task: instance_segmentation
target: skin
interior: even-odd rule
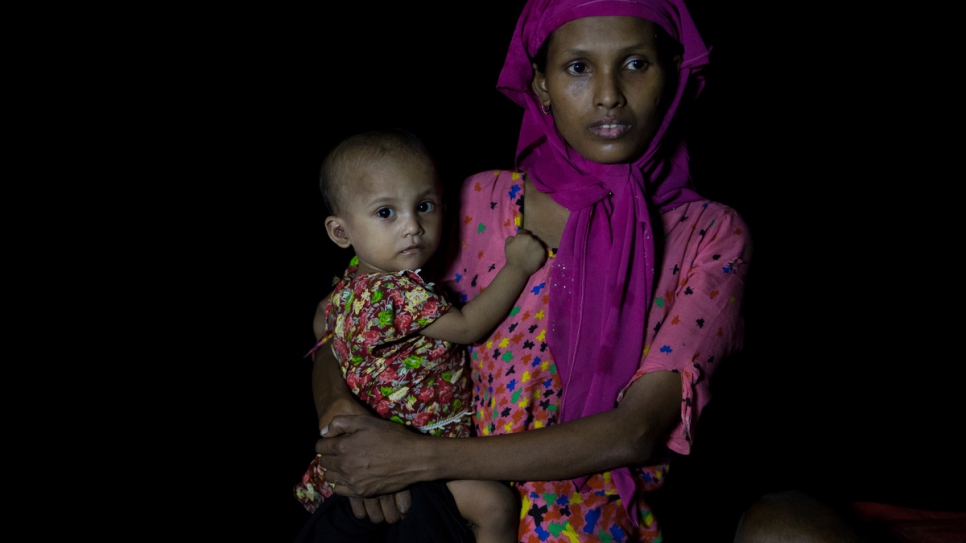
[[[627,162],[639,157],[647,148],[663,118],[662,102],[669,72],[676,73],[681,56],[674,57],[676,65],[664,67],[659,60],[655,36],[659,28],[652,22],[632,17],[591,17],[568,22],[555,31],[549,40],[546,73],[540,73],[535,63],[532,87],[542,104],[551,108],[557,129],[570,146],[587,159],[604,164]]]
[[[386,520],[400,515],[393,494],[413,483],[438,479],[528,480],[560,480],[646,462],[662,446],[668,431],[680,421],[682,382],[679,373],[657,371],[643,376],[630,386],[618,408],[578,420],[526,432],[482,438],[440,439],[417,435],[400,426],[360,412],[349,395],[332,354],[319,349],[313,364],[313,389],[325,437],[317,442],[316,450],[340,494],[368,499],[366,511]],[[547,74],[536,74],[532,85],[540,100],[552,106],[554,118],[568,142],[586,158],[612,163],[632,161],[642,153],[661,122],[659,106],[667,71],[676,69],[659,65],[653,26],[645,21],[609,17],[579,19],[554,32],[548,50]],[[548,246],[558,246],[569,212],[527,182],[523,226]],[[623,128],[603,137],[590,127],[600,119],[617,119]],[[590,75],[575,67],[574,59],[587,63]],[[636,60],[646,55],[647,70]],[[397,452],[406,449],[405,459]]]
[[[345,181],[354,196],[341,199],[339,214],[327,217],[325,222],[327,233],[334,243],[343,248],[352,247],[359,260],[358,273],[383,273],[406,269],[420,269],[437,249],[440,241],[442,221],[442,204],[440,188],[434,167],[427,158],[418,156],[401,156],[394,160],[376,160]]]

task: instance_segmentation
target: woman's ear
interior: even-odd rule
[[[533,77],[531,84],[532,89],[545,109],[549,108],[550,104],[550,99],[549,92],[547,91],[545,74],[539,71],[536,63],[532,63]]]
[[[339,247],[345,249],[351,247],[351,242],[343,225],[343,221],[336,216],[330,216],[325,219],[325,224],[326,230],[331,240]]]

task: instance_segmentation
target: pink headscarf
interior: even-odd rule
[[[660,225],[656,214],[702,198],[691,188],[686,142],[670,138],[668,130],[680,105],[695,98],[704,86],[701,68],[707,64],[709,52],[682,0],[528,0],[518,21],[497,88],[525,109],[517,147],[517,166],[528,173],[536,188],[570,211],[554,263],[550,299],[549,341],[563,385],[560,420],[566,421],[613,409],[618,392],[630,381],[639,366],[655,274],[654,220]],[[542,114],[542,106],[530,85],[533,75],[531,60],[552,32],[569,21],[590,16],[633,16],[655,22],[684,47],[676,90],[658,132],[641,157],[629,164],[600,164],[585,159],[567,145],[555,128],[552,115]],[[627,467],[613,472],[622,501],[628,508],[635,507],[634,484]],[[632,521],[637,522],[636,512],[629,510]],[[580,487],[585,477],[573,480]]]

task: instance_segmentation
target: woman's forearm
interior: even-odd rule
[[[401,425],[368,417],[343,417],[331,422],[328,435],[316,444],[322,464],[339,483],[340,494],[368,497],[397,491],[417,482],[444,479],[516,480],[526,481],[566,479],[646,462],[680,418],[682,387],[680,375],[672,372],[656,372],[642,376],[628,390],[620,406],[611,411],[550,427],[505,435],[468,438],[441,438],[418,435]]]
[[[433,466],[430,472],[443,479],[553,480],[566,479],[647,462],[668,432],[680,420],[681,380],[679,373],[657,372],[642,376],[628,391],[620,405],[612,410],[566,423],[518,433],[465,440],[454,439],[423,452],[425,460]]]

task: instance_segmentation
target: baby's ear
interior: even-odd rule
[[[330,216],[325,219],[325,224],[326,230],[331,240],[339,247],[345,249],[351,246],[351,242],[346,231],[342,220],[336,216]]]

